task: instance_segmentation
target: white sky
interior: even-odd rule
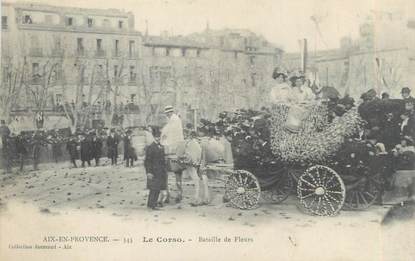
[[[145,20],[148,20],[150,34],[157,35],[162,31],[166,30],[174,34],[186,34],[203,30],[206,26],[206,22],[209,21],[211,29],[234,28],[240,28],[249,29],[264,36],[270,41],[279,45],[289,52],[298,52],[298,39],[307,38],[311,49],[320,49],[335,48],[339,46],[339,40],[343,36],[357,37],[359,24],[365,20],[372,10],[380,10],[385,11],[402,10],[405,16],[415,17],[415,0],[69,0],[37,0],[35,2],[56,5],[95,8],[115,8],[133,12],[136,20],[136,29],[145,32]],[[320,24],[322,38],[318,35],[314,24],[310,18],[313,14],[322,17]],[[6,2],[16,2],[16,0],[9,0]]]

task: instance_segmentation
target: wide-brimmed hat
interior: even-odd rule
[[[409,87],[404,87],[401,89],[401,93],[410,93],[411,91]]]
[[[173,108],[173,106],[169,106],[171,105],[167,106],[166,106],[164,110],[164,113],[169,113],[174,111]]]
[[[152,129],[152,133],[153,137],[160,137],[161,135],[161,131],[159,126],[153,126]]]

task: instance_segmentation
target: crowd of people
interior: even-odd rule
[[[72,166],[76,168],[80,166],[83,167],[95,165],[99,167],[101,158],[107,156],[111,161],[111,165],[115,165],[118,163],[120,142],[122,144],[124,160],[127,167],[133,167],[134,163],[137,159],[137,153],[132,142],[133,134],[131,129],[122,130],[109,129],[87,129],[83,131],[78,129],[72,134],[70,128],[49,130],[23,131],[17,134],[11,132],[3,119],[1,122],[0,131],[2,139],[2,149],[3,167],[6,172],[11,172],[13,165],[18,165],[20,171],[24,171],[24,166],[31,162],[34,170],[38,170],[39,164],[41,160],[41,155],[50,150],[53,162],[57,163],[66,159],[65,154],[67,154]]]
[[[176,202],[180,202],[183,197],[182,179],[184,174],[190,177],[194,184],[195,190],[191,206],[208,205],[210,199],[208,181],[209,171],[204,167],[212,163],[228,164],[236,169],[244,169],[254,172],[263,167],[279,166],[278,157],[272,150],[272,108],[262,107],[259,111],[240,109],[234,112],[221,112],[216,122],[201,119],[198,126],[187,125],[183,128],[181,119],[175,112],[173,106],[167,106],[164,111],[167,118],[167,124],[162,128],[155,126],[145,128],[144,166],[147,178],[148,198],[148,208],[156,210],[170,201],[170,190],[168,184],[169,173],[174,174],[177,190]],[[338,161],[356,161],[362,163],[367,156],[388,155],[394,169],[415,169],[415,112],[414,108],[415,100],[410,94],[411,90],[407,87],[401,88],[402,99],[391,99],[387,93],[378,94],[373,88],[360,96],[361,100],[355,104],[355,100],[347,95],[343,97],[332,87],[318,88],[310,83],[303,75],[294,75],[290,77],[283,72],[276,70],[273,75],[276,83],[270,94],[272,106],[285,103],[289,108],[284,130],[290,133],[297,133],[307,113],[307,103],[325,103],[328,109],[327,120],[331,122],[357,106],[360,117],[365,121],[361,132],[351,137],[345,137],[345,145],[338,154]],[[117,165],[119,157],[119,144],[123,142],[124,160],[126,167],[132,167],[137,159],[137,152],[133,142],[133,130],[117,130],[113,129],[77,131],[73,133],[68,130],[60,130],[25,132],[16,135],[10,132],[3,120],[0,127],[3,155],[6,171],[10,171],[12,154],[19,162],[22,171],[26,158],[33,159],[33,168],[38,169],[41,147],[51,145],[52,155],[57,163],[62,155],[62,148],[67,150],[72,166],[76,168],[80,159],[81,167],[100,166],[100,158],[106,154],[112,165]]]

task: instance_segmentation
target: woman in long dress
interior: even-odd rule
[[[291,83],[292,81],[292,86],[288,95],[287,96],[287,102],[290,108],[289,109],[285,126],[287,130],[295,133],[299,131],[302,123],[302,120],[306,118],[308,114],[306,107],[315,99],[315,95],[309,87],[304,84],[305,80],[303,76],[295,76],[290,78]]]
[[[290,87],[286,81],[287,75],[283,73],[276,70],[275,70],[272,76],[276,83],[275,84],[270,93],[271,104],[283,104],[287,102],[287,95],[288,97],[290,91]]]

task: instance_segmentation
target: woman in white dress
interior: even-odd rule
[[[290,87],[286,81],[287,75],[283,73],[276,70],[275,70],[272,76],[275,80],[276,82],[270,93],[271,104],[283,104],[287,102],[287,95],[288,97],[290,91]]]
[[[305,84],[305,80],[303,76],[295,76],[290,78],[290,80],[292,83],[292,87],[287,97],[287,102],[290,107],[287,117],[286,124],[286,128],[287,130],[295,133],[298,132],[301,126],[302,120],[306,118],[308,114],[306,108],[309,104],[315,100],[315,96],[311,89]]]

